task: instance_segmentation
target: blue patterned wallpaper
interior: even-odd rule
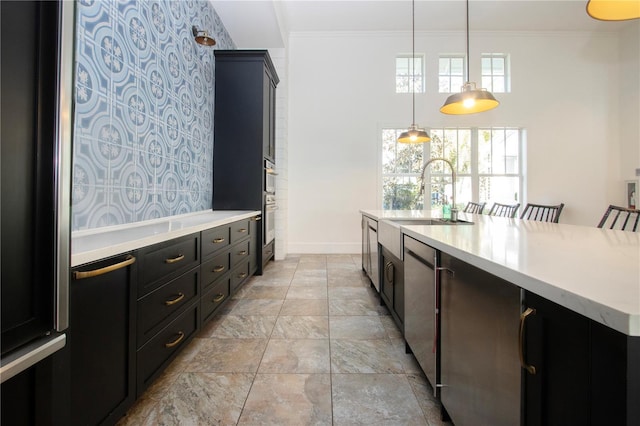
[[[234,49],[234,44],[209,1],[112,1],[80,0],[77,4],[76,41],[75,109],[72,200],[72,227],[74,231],[135,222],[210,209],[212,197],[214,64],[213,48]],[[207,31],[218,41],[214,48],[198,45],[191,34],[192,24]]]

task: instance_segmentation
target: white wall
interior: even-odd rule
[[[620,118],[619,122],[621,143],[620,180],[640,179],[635,173],[636,169],[640,168],[640,48],[638,42],[640,38],[640,19],[628,23],[621,35],[621,69],[619,81],[620,85]],[[619,195],[622,186],[617,181],[616,190]]]
[[[638,82],[627,83],[619,80],[638,76],[638,38],[627,37],[621,48],[616,34],[558,33],[477,33],[471,32],[471,80],[479,82],[479,58],[481,53],[507,53],[511,55],[512,81],[510,94],[495,94],[501,102],[500,108],[484,113],[468,116],[446,116],[438,112],[447,95],[437,93],[437,62],[440,53],[464,53],[464,33],[416,33],[416,54],[426,54],[426,94],[416,94],[416,120],[422,127],[515,126],[527,128],[528,201],[544,203],[566,203],[561,222],[594,226],[609,203],[622,202],[620,162],[633,143],[621,143],[621,136],[635,136],[635,169],[638,157],[637,120],[619,120],[621,103],[636,103],[635,112],[637,118]],[[411,96],[394,92],[394,58],[398,53],[411,53],[411,33],[294,33],[289,37],[288,103],[288,251],[292,253],[315,253],[360,252],[360,209],[377,209],[380,205],[380,129],[384,126],[407,127],[411,121]],[[619,53],[635,50],[637,56],[629,63],[621,64]],[[631,92],[621,98],[622,90]]]

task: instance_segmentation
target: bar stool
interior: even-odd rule
[[[486,202],[480,203],[470,202],[469,201],[463,211],[465,213],[482,214],[484,208],[486,204]]]
[[[565,204],[562,203],[558,205],[547,205],[535,204],[527,203],[520,217],[522,219],[546,222],[558,223],[561,212]]]
[[[610,204],[597,227],[603,228],[632,231],[635,232],[638,230],[638,225],[640,217],[640,210],[636,209],[632,209],[611,205]]]
[[[513,205],[510,205],[498,203],[494,203],[491,208],[489,214],[490,216],[494,216],[514,218],[516,217],[517,211],[521,203],[517,203]]]

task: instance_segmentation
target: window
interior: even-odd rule
[[[441,56],[439,59],[439,93],[452,93],[459,92],[464,83],[465,77],[465,60],[464,56]]]
[[[481,61],[482,83],[482,88],[484,88],[491,92],[500,93],[505,93],[510,91],[509,82],[508,56],[503,54],[483,54]]]
[[[382,129],[382,209],[420,209],[439,209],[445,202],[450,203],[452,194],[451,171],[446,163],[439,161],[433,162],[425,172],[426,191],[429,195],[426,200],[420,192],[420,177],[424,163],[432,158],[445,158],[454,165],[456,172],[456,207],[462,210],[468,201],[487,202],[489,206],[494,202],[509,203],[521,202],[521,195],[524,178],[522,174],[523,130],[516,128],[436,128],[428,130],[432,139],[430,143],[414,145],[397,143],[397,136],[406,129]]]
[[[415,90],[415,93],[424,93],[424,80],[423,57],[416,55],[415,59],[410,55],[402,55],[397,57],[396,58],[396,93],[411,93]]]

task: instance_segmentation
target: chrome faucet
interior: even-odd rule
[[[451,170],[452,182],[452,217],[454,217],[454,210],[456,211],[455,215],[457,219],[457,211],[455,202],[456,186],[456,173],[453,164],[448,160],[444,158],[436,157],[438,158],[433,158],[426,162],[422,169],[420,179],[421,180],[420,193],[424,198],[425,188],[425,173],[427,168],[432,162],[437,161],[442,161],[449,165]]]

